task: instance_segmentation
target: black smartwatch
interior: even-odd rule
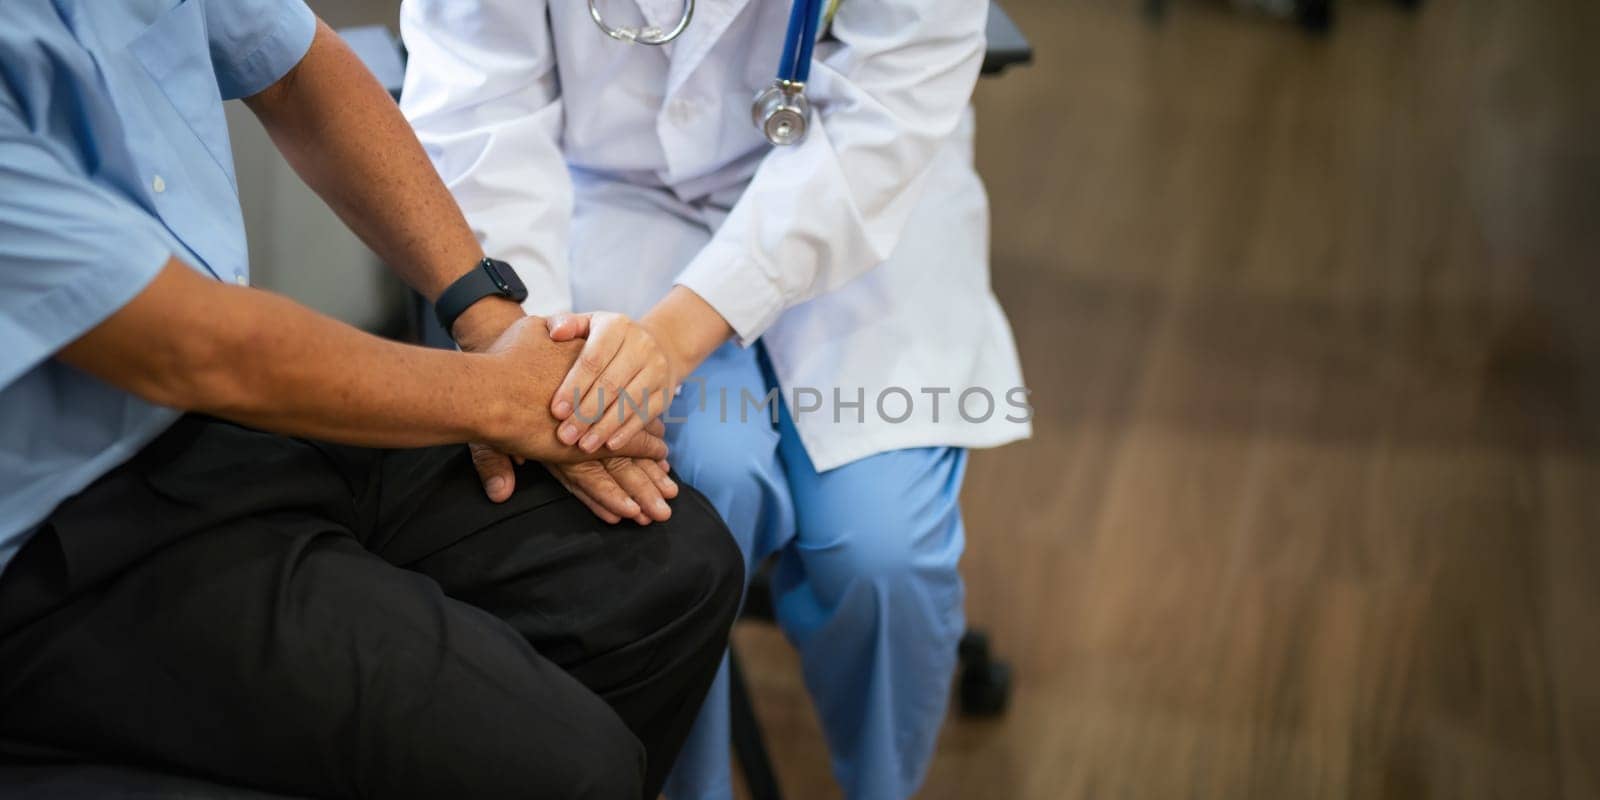
[[[520,278],[507,262],[485,257],[471,270],[445,289],[435,304],[437,318],[447,335],[453,336],[453,324],[468,308],[485,297],[498,296],[520,303],[528,297],[528,290]]]

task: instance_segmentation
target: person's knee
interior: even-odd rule
[[[903,531],[878,529],[872,530],[860,529],[856,534],[841,538],[817,558],[809,559],[808,571],[815,585],[825,594],[840,598],[854,590],[868,590],[880,594],[895,594],[916,579],[913,554],[907,545]]]
[[[541,796],[568,798],[641,797],[644,784],[645,752],[643,744],[617,711],[575,675],[536,654],[519,632],[494,615],[442,598],[430,578],[384,568],[367,581],[353,580],[383,613],[349,618],[348,637],[323,635],[308,645],[332,639],[350,641],[349,672],[333,678],[356,687],[358,702],[342,713],[331,701],[314,717],[352,735],[342,739],[357,767],[349,775],[357,794],[399,797],[517,798],[535,790]],[[323,697],[334,702],[347,695],[332,691]]]
[[[570,740],[555,747],[547,756],[563,765],[557,786],[550,786],[548,781],[521,784],[519,796],[526,796],[530,790],[542,796],[569,798],[576,800],[609,800],[613,798],[635,798],[643,796],[646,760],[645,748],[620,720],[613,717],[603,725],[593,725],[594,729],[576,735]]]
[[[811,542],[822,541],[822,545],[805,547],[805,570],[814,588],[830,605],[857,591],[869,591],[888,598],[911,592],[936,592],[955,596],[960,590],[958,566],[962,545],[959,516],[947,514],[931,519],[882,503],[862,502],[854,507],[830,509],[828,527],[818,536],[805,537]]]
[[[695,607],[719,624],[730,626],[741,600],[745,577],[745,558],[730,531],[709,501],[691,486],[683,485],[674,509],[671,534],[677,538],[674,561],[680,575],[694,587]]]
[[[768,426],[736,423],[736,417],[726,425],[691,419],[673,443],[672,463],[678,477],[696,488],[725,521],[740,549],[758,559],[763,545],[756,541],[764,519],[786,505],[787,486],[783,485],[776,452],[777,436]],[[691,505],[688,501],[674,504],[674,510]]]
[[[607,800],[642,797],[644,790],[646,755],[643,745],[614,714],[564,720],[562,737],[552,740],[547,731],[542,738],[521,740],[515,744],[518,753],[485,765],[480,772],[500,772],[499,776],[491,779],[494,790],[505,789],[505,794],[466,792],[462,796],[481,797],[527,797],[531,791],[539,796],[575,800]],[[527,764],[527,771],[519,775],[518,764]]]
[[[594,800],[642,797],[645,784],[645,747],[610,708],[593,696],[571,696],[550,707],[512,700],[488,706],[481,696],[446,696],[431,699],[464,709],[475,706],[474,715],[484,722],[472,729],[459,726],[428,726],[411,730],[393,724],[389,730],[403,731],[406,770],[389,778],[398,780],[394,797],[467,797],[500,798],[528,797],[531,791],[542,797]]]

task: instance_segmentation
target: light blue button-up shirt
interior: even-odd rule
[[[153,406],[54,360],[53,355],[135,297],[173,256],[218,279],[248,283],[246,244],[222,102],[265,90],[305,56],[315,31],[315,18],[301,0],[0,0],[0,571],[55,506],[128,458],[173,422],[178,412]]]

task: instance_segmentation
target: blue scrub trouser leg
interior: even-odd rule
[[[729,344],[716,351],[684,385],[684,392],[673,403],[671,418],[684,421],[668,423],[670,458],[676,473],[706,496],[726,522],[746,560],[746,576],[755,575],[756,566],[794,536],[794,522],[789,490],[778,450],[779,433],[770,416],[749,408],[741,415],[741,389],[750,391],[757,399],[765,395],[765,378],[754,351]],[[732,800],[730,690],[728,666],[725,657],[704,705],[668,779],[664,793],[673,800]]]
[[[774,580],[775,613],[781,627],[800,652],[805,679],[828,738],[836,777],[853,800],[896,800],[910,796],[923,782],[947,708],[960,640],[965,628],[964,589],[957,567],[965,542],[958,498],[967,452],[953,448],[922,448],[887,452],[818,475],[785,416],[780,449],[789,477],[798,528],[796,540],[782,551]]]
[[[964,449],[924,448],[885,452],[821,474],[815,471],[784,408],[778,426],[760,412],[741,413],[741,389],[760,399],[776,381],[759,365],[755,350],[726,345],[695,372],[706,384],[686,383],[672,414],[687,421],[668,425],[674,468],[709,498],[731,528],[751,569],[775,551],[780,555],[773,589],[778,623],[796,647],[833,756],[834,773],[849,797],[859,800],[893,800],[911,795],[924,777],[947,706],[959,639],[964,630],[963,589],[957,566],[965,542],[958,500],[966,459]],[[732,797],[728,679],[725,662],[665,788],[671,800],[721,800]]]

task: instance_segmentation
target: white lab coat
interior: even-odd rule
[[[488,253],[511,262],[530,288],[529,312],[607,309],[640,316],[676,282],[694,290],[727,319],[743,345],[762,339],[788,402],[823,399],[819,411],[794,414],[804,446],[819,471],[893,449],[927,446],[988,447],[1027,437],[1032,430],[1006,394],[1023,383],[1009,326],[988,284],[988,202],[972,164],[971,94],[985,49],[986,3],[979,0],[844,0],[813,66],[808,93],[814,105],[811,133],[799,147],[769,147],[751,121],[752,97],[773,81],[789,12],[786,0],[700,0],[694,20],[679,40],[661,49],[612,41],[593,24],[582,0],[405,0],[400,27],[411,56],[401,105]],[[679,18],[679,0],[599,0],[612,25],[670,25]],[[959,414],[957,398],[974,386],[993,399],[992,414],[976,390]],[[864,397],[864,408],[833,406],[835,390],[846,404]]]

